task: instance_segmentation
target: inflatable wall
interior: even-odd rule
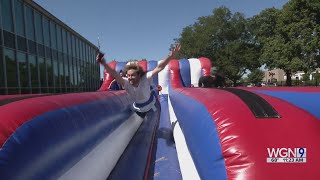
[[[154,134],[158,123],[160,111],[150,113],[144,120],[132,112],[130,108],[131,104],[125,92],[121,91],[99,92],[57,95],[46,95],[32,96],[28,98],[24,96],[10,97],[7,99],[2,98],[2,105],[0,109],[1,118],[0,125],[1,148],[0,153],[0,179],[12,180],[19,179],[105,179],[110,176],[117,177],[117,167],[125,154],[127,158],[131,158],[139,168],[130,173],[136,176],[130,176],[129,170],[121,174],[127,177],[137,177],[134,179],[142,179],[148,175],[147,168],[151,163],[149,158],[153,144]],[[139,143],[134,140],[138,138],[137,133],[139,134]]]
[[[193,176],[199,179],[295,179],[318,179],[320,175],[316,168],[320,163],[320,155],[317,151],[320,147],[318,139],[320,130],[319,122],[320,88],[213,88],[185,88],[183,81],[177,74],[184,74],[179,61],[172,61],[169,66],[171,71],[170,78],[172,88],[169,94],[170,100],[173,107],[174,114],[180,126],[198,176]],[[191,172],[182,170],[183,175]]]

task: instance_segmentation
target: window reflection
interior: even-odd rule
[[[35,35],[34,22],[33,13],[33,9],[31,9],[31,8],[27,6],[26,9],[26,16],[27,24],[26,22],[27,38],[34,41],[35,41]]]
[[[4,48],[4,54],[6,66],[7,83],[7,87],[10,88],[10,93],[13,94],[19,93],[18,89],[17,70],[17,64],[15,58],[14,51],[6,48]]]
[[[58,24],[57,27],[57,47],[58,51],[62,52],[62,39],[61,28]]]
[[[36,43],[34,41],[30,40],[28,40],[29,53],[36,55]]]
[[[3,65],[3,59],[2,52],[0,49],[0,66],[1,64],[0,69],[0,95],[6,94],[5,84],[4,75],[5,71]]]
[[[36,34],[36,38],[38,43],[43,44],[44,42],[43,36],[42,25],[42,15],[41,15],[37,12],[35,12],[35,20]]]
[[[38,50],[38,55],[42,57],[45,57],[45,53],[44,46],[40,44],[37,44]]]
[[[68,56],[64,54],[63,58],[64,62],[64,70],[65,80],[66,88],[69,88],[70,86],[70,78],[69,71],[69,67],[68,62],[69,64]]]
[[[46,55],[46,59],[47,58],[51,59],[51,49],[49,47],[45,47],[46,52],[45,50]]]
[[[2,0],[1,3],[2,3],[1,6],[1,11],[2,17],[6,17],[4,18],[2,18],[3,28],[5,30],[12,32],[14,32],[13,26],[12,9],[12,5],[11,0]]]
[[[19,35],[25,37],[25,31],[24,14],[24,10],[22,2],[18,0],[16,0],[14,1],[15,5],[15,11],[16,27],[16,31],[17,35]],[[18,44],[19,46],[19,43]]]
[[[14,34],[7,31],[3,31],[4,41],[4,46],[11,48],[13,48],[14,50],[15,46],[15,36]]]
[[[62,38],[63,52],[65,55],[67,52],[68,46],[66,36],[66,32],[63,28],[62,31]]]
[[[79,67],[79,63],[78,59],[73,59],[75,60],[74,63],[75,63],[74,68],[74,83],[75,87],[78,87],[79,83],[78,85],[79,80],[78,82]]]
[[[65,88],[65,82],[64,69],[63,58],[62,53],[59,52],[58,55],[59,71],[59,76],[61,83],[61,87],[63,91]]]
[[[44,41],[44,45],[48,47],[50,47],[50,35],[49,20],[47,18],[43,18],[43,25]]]
[[[73,70],[75,66],[74,65],[73,61],[74,61],[72,57],[70,56],[69,55],[69,60],[70,64],[69,68],[70,72],[70,87],[73,87],[74,85],[74,70]]]
[[[46,93],[48,92],[47,87],[48,86],[47,81],[47,73],[46,66],[44,58],[40,57],[38,57],[39,68],[40,80],[41,91],[42,93]]]
[[[58,67],[59,69],[58,62],[55,60],[53,60],[53,68],[54,76],[55,88],[55,92],[60,92],[60,83],[59,74]]]
[[[29,86],[30,88],[29,84],[28,67],[26,55],[25,53],[18,52],[17,55],[17,59],[19,66],[19,75],[20,81],[21,93],[31,93],[28,90]]]
[[[51,48],[56,49],[57,49],[57,45],[56,42],[57,44],[56,29],[56,24],[51,21],[50,22],[50,28],[51,42]]]
[[[54,88],[53,69],[52,60],[50,59],[46,59],[47,68],[48,80],[48,84],[49,92],[51,93],[55,92],[54,91],[53,87]]]
[[[38,66],[36,57],[32,55],[29,55],[28,58],[30,67],[31,79],[32,92],[35,93],[39,93],[39,85],[38,70]]]
[[[27,52],[27,45],[26,38],[19,36],[17,36],[17,46],[18,50],[22,51]]]

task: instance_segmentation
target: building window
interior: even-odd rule
[[[50,22],[47,18],[43,18],[43,24],[44,40],[44,45],[48,47],[50,47],[50,33],[49,22]]]
[[[34,93],[38,93],[39,84],[38,71],[38,66],[36,57],[32,55],[29,55],[28,58],[29,63],[30,67],[31,79],[32,92]]]
[[[4,38],[4,46],[14,49],[15,47],[15,36],[14,34],[4,30],[3,32]]]
[[[51,41],[51,48],[53,49],[57,49],[57,43],[56,28],[56,24],[51,21],[50,23],[50,27]]]
[[[82,46],[82,42],[77,38],[78,46],[78,57],[82,62],[83,58],[82,60],[83,49]]]
[[[64,61],[64,72],[66,84],[67,89],[69,86],[70,88],[70,79],[69,68],[69,64],[68,66],[69,62],[68,57],[65,53],[64,55],[64,59],[63,57]]]
[[[83,59],[86,63],[88,61],[87,54],[88,54],[88,50],[86,45],[87,44],[83,43],[83,51],[84,51],[83,55]]]
[[[68,55],[71,55],[72,57],[72,42],[70,32],[67,32],[67,36],[68,48]]]
[[[81,60],[79,60],[80,64],[79,68],[79,72],[78,76],[80,77],[79,82],[80,80],[79,84],[80,83],[82,88],[85,88],[86,78],[85,80],[86,76],[84,75],[86,75],[84,70],[85,64],[85,62]]]
[[[41,91],[42,93],[46,93],[48,92],[47,89],[47,73],[46,66],[44,58],[40,57],[38,57],[39,69],[40,79],[40,83]]]
[[[80,73],[81,61],[78,59],[76,59],[76,65],[77,63],[75,70],[75,83],[77,86],[78,87],[82,86],[80,85],[81,81]]]
[[[45,47],[46,52],[45,50],[46,55],[46,59],[47,58],[51,59],[51,53],[52,55],[51,50],[49,47]]]
[[[18,50],[22,51],[27,52],[27,45],[26,38],[19,36],[17,36],[17,46]]]
[[[76,39],[73,35],[72,37],[72,49],[73,47],[72,51],[72,55],[75,59],[76,57],[76,50],[77,52],[76,47],[77,49],[76,43]]]
[[[68,47],[67,40],[66,36],[67,38],[66,32],[63,28],[62,31],[62,38],[63,44],[62,42],[63,47],[63,51],[62,52],[66,54],[67,54],[68,50],[67,52]]]
[[[80,42],[78,38],[76,37],[75,36],[76,50],[76,58],[80,59],[80,51],[81,51],[80,47],[79,43],[80,45],[79,41]]]
[[[0,28],[0,46],[2,46],[3,43],[3,41],[2,41],[2,35],[1,35],[2,29]],[[1,28],[1,25],[0,25]],[[0,23],[1,24],[1,23]]]
[[[58,24],[57,27],[57,50],[61,52],[62,52],[62,37],[61,28]]]
[[[45,52],[44,45],[40,44],[37,44],[38,50],[38,55],[42,57],[45,57]]]
[[[14,51],[6,48],[4,48],[4,54],[6,66],[7,83],[7,87],[11,89],[9,89],[10,94],[17,94],[19,93],[18,88],[17,67],[17,63],[15,57]]]
[[[69,67],[70,79],[70,86],[73,87],[74,83],[74,70],[73,59],[69,54],[68,59],[70,65]]]
[[[29,80],[28,69],[28,65],[26,55],[25,53],[17,52],[17,59],[19,66],[19,77],[20,81],[21,93],[26,94],[26,93],[30,93],[29,88]]]
[[[35,12],[35,20],[36,34],[36,38],[38,43],[40,44],[44,44],[43,34],[42,21],[42,15],[37,12]]]
[[[53,49],[52,50],[52,58],[53,60],[57,60],[58,56],[57,58],[57,51]]]
[[[50,59],[46,59],[47,68],[48,78],[48,83],[49,93],[53,93],[54,91],[54,82],[53,69],[52,60]]]
[[[54,78],[55,88],[55,92],[59,93],[60,91],[60,85],[59,72],[59,68],[57,60],[53,59],[53,66]]]
[[[36,55],[36,43],[34,41],[30,40],[28,40],[29,53]]]
[[[16,23],[15,21],[16,27],[16,34],[21,36],[25,37],[25,31],[24,14],[24,8],[23,3],[19,0],[15,0],[15,15]]]
[[[5,85],[4,72],[5,72],[3,59],[2,48],[0,50],[0,95],[2,95],[6,94]]]
[[[14,32],[13,24],[12,7],[12,0],[2,0],[1,3],[2,1],[1,7],[2,17],[3,29],[8,31],[10,32]]]
[[[34,22],[33,13],[33,9],[27,6],[26,7],[26,19],[27,21],[26,26],[27,30],[26,28],[27,32],[27,39],[29,39],[35,41],[35,35]]]
[[[65,83],[64,69],[64,65],[63,56],[61,52],[58,52],[58,56],[59,70],[59,74],[61,82],[61,85],[64,89],[65,85],[64,83]]]
[[[99,75],[95,78],[95,72],[100,68],[94,64],[94,60],[97,49],[76,33],[69,31],[55,19],[45,15],[37,8],[33,8],[34,2],[21,0],[0,0],[0,33],[1,31],[0,40],[0,52],[0,90],[0,94],[32,93],[43,92],[53,93],[56,92],[89,90],[100,83],[94,83],[99,77]],[[52,89],[50,92],[49,85]]]

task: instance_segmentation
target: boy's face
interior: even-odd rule
[[[137,71],[138,70],[130,69],[127,71],[127,78],[130,84],[137,87],[138,86],[140,81],[140,77]]]

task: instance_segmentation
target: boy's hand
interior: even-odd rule
[[[105,63],[104,53],[99,52],[96,57],[96,62],[103,64]]]
[[[181,46],[179,43],[177,44],[176,45],[174,48],[173,47],[170,54],[170,58],[171,56],[173,59],[180,50]]]

